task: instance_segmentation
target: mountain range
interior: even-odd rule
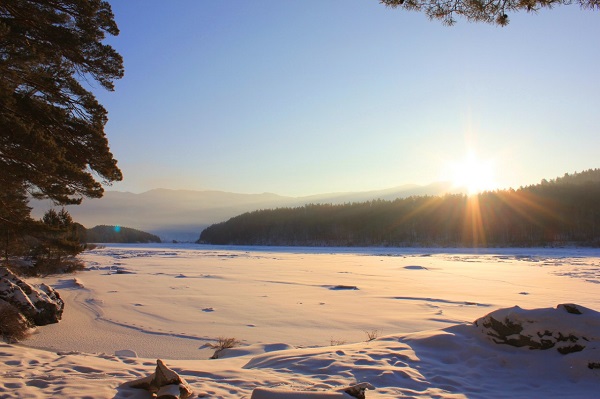
[[[201,231],[212,224],[225,221],[234,216],[250,211],[283,207],[296,207],[308,204],[328,203],[337,204],[367,201],[377,199],[390,200],[412,196],[440,195],[465,191],[447,182],[439,182],[426,185],[407,185],[381,190],[358,192],[331,193],[300,197],[283,196],[271,193],[253,194],[246,194],[217,191],[206,191],[155,189],[138,194],[129,192],[107,191],[101,199],[84,199],[81,205],[65,207],[74,220],[88,228],[100,225],[118,225],[143,230],[157,235],[164,241],[196,241]],[[52,202],[32,200],[30,204],[33,208],[32,213],[33,218],[41,218],[45,211],[53,207]]]

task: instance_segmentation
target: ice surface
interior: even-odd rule
[[[600,359],[595,349],[564,355],[554,351],[536,351],[494,344],[470,322],[499,308],[550,309],[561,303],[576,303],[592,310],[600,310],[600,251],[585,249],[500,249],[469,251],[444,249],[215,247],[191,245],[119,245],[96,249],[83,255],[89,269],[72,276],[58,276],[43,280],[59,290],[66,303],[62,322],[41,328],[22,345],[0,345],[0,396],[8,398],[28,397],[101,398],[147,398],[149,394],[120,385],[152,373],[158,357],[186,379],[198,396],[226,398],[249,398],[256,387],[293,391],[332,393],[358,382],[370,382],[377,389],[367,392],[367,398],[587,398],[596,396],[600,369],[587,367]],[[208,360],[215,350],[208,347],[224,336],[242,341],[239,347],[224,351],[220,359]],[[595,333],[595,324],[588,324],[586,334]],[[358,287],[352,290],[329,289],[336,286]],[[367,332],[377,331],[377,338],[369,341]],[[564,317],[556,323],[570,323]]]

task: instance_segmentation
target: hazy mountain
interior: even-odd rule
[[[362,202],[377,199],[390,200],[412,196],[441,195],[447,193],[457,193],[464,192],[464,189],[458,189],[453,187],[452,183],[446,182],[438,182],[423,186],[410,184],[387,189],[361,192],[332,193],[296,198],[302,202],[298,205],[303,205],[307,203],[330,203],[335,204],[353,202]]]
[[[147,231],[160,236],[163,241],[175,240],[186,241],[196,241],[201,231],[209,225],[223,221],[245,212],[261,209],[301,206],[308,203],[334,203],[361,202],[379,198],[388,200],[416,195],[438,195],[458,190],[453,190],[450,183],[435,183],[426,186],[406,185],[384,190],[361,192],[332,193],[302,197],[288,197],[270,193],[256,194],[244,194],[216,191],[201,191],[157,189],[138,194],[116,191],[106,191],[102,199],[85,199],[81,205],[65,207],[75,220],[88,228],[100,225],[118,225]],[[32,215],[37,218],[41,217],[46,210],[53,206],[49,201],[34,201],[30,202],[33,207]]]

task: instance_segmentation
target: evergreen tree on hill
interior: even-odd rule
[[[91,243],[160,243],[161,241],[159,237],[155,235],[142,231],[136,229],[118,226],[112,226],[100,225],[87,230],[86,231],[86,242]]]
[[[381,200],[339,205],[325,204],[312,204],[297,208],[282,208],[249,212],[210,226],[201,233],[199,242],[213,244],[256,245],[349,246],[451,246],[455,247],[575,245],[600,246],[600,168],[570,175],[515,190],[500,190],[471,196],[459,195],[446,195],[442,197],[417,197],[399,198],[393,201]]]

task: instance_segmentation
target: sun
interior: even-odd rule
[[[451,163],[448,171],[453,184],[456,188],[465,188],[470,195],[489,190],[493,190],[495,187],[493,162],[490,160],[481,160],[476,157],[475,153],[471,152],[461,161]]]

